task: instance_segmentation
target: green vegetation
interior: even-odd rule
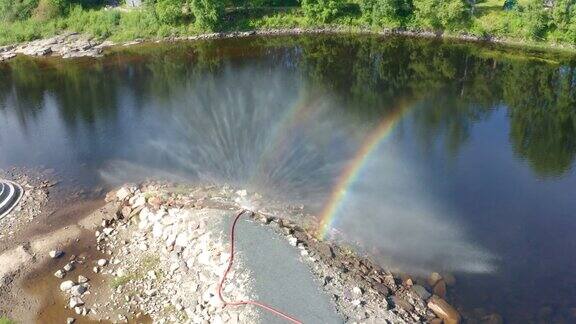
[[[245,30],[259,28],[321,27],[329,25],[337,27],[371,29],[393,28],[442,32],[453,35],[469,34],[481,37],[498,37],[531,44],[558,44],[576,46],[576,0],[299,0],[144,0],[141,8],[117,7],[106,7],[108,0],[0,0],[0,44],[16,43],[49,36],[65,30],[75,31],[90,34],[98,38],[120,41],[141,38],[151,39],[172,36],[192,35],[212,31]]]
[[[0,316],[0,324],[15,324],[15,322],[4,316]]]

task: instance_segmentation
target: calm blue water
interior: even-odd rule
[[[494,311],[510,322],[573,322],[576,303],[576,235],[576,178],[574,167],[576,152],[576,60],[566,56],[424,40],[366,37],[277,37],[140,47],[118,50],[101,59],[72,61],[19,59],[0,66],[0,168],[20,166],[53,168],[68,182],[88,187],[138,181],[151,176],[173,180],[227,183],[257,191],[277,200],[303,203],[316,213],[322,209],[341,174],[373,131],[383,122],[403,112],[393,131],[379,142],[365,159],[336,212],[333,235],[359,247],[387,267],[424,276],[433,271],[456,275],[456,284],[449,288],[449,298],[471,323]]]

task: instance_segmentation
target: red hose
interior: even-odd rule
[[[254,305],[266,310],[276,315],[285,319],[290,322],[297,324],[302,324],[302,322],[289,315],[282,312],[266,304],[255,301],[248,300],[244,301],[234,301],[228,302],[224,299],[222,294],[224,283],[228,274],[232,267],[234,259],[235,243],[235,229],[238,219],[248,210],[243,210],[237,214],[232,224],[230,232],[230,240],[231,244],[230,251],[230,257],[228,266],[223,275],[221,280],[219,284],[218,291],[219,298],[225,306]]]

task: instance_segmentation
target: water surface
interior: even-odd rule
[[[275,199],[304,204],[317,213],[325,210],[342,175],[353,166],[354,170],[332,212],[331,237],[351,243],[389,267],[421,275],[434,271],[455,273],[457,280],[448,297],[472,319],[494,311],[510,322],[575,321],[576,280],[572,273],[576,267],[576,188],[575,160],[576,152],[576,60],[566,56],[466,44],[398,38],[319,36],[259,38],[141,46],[118,50],[99,60],[83,59],[74,61],[17,59],[0,67],[0,166],[41,166],[54,169],[65,179],[87,186],[106,185],[155,176],[174,180],[226,183],[260,192]]]

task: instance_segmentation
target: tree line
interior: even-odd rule
[[[143,20],[137,28],[154,28],[159,37],[173,32],[184,33],[191,30],[182,29],[176,30],[175,26],[193,26],[195,32],[232,29],[246,26],[232,23],[234,11],[243,10],[248,12],[266,9],[265,15],[254,15],[252,20],[262,18],[261,22],[247,26],[259,26],[274,19],[277,24],[312,26],[330,24],[370,28],[390,28],[468,33],[480,36],[499,36],[576,44],[576,0],[283,0],[143,0],[141,11],[146,12],[137,18],[123,17],[129,13],[101,9],[107,6],[115,6],[126,0],[0,0],[0,25],[25,21],[47,21],[72,16],[76,21],[62,22],[54,28],[82,28],[82,24],[96,25],[100,29],[83,27],[100,37],[107,37],[116,32],[113,26],[122,26],[122,19]]]

